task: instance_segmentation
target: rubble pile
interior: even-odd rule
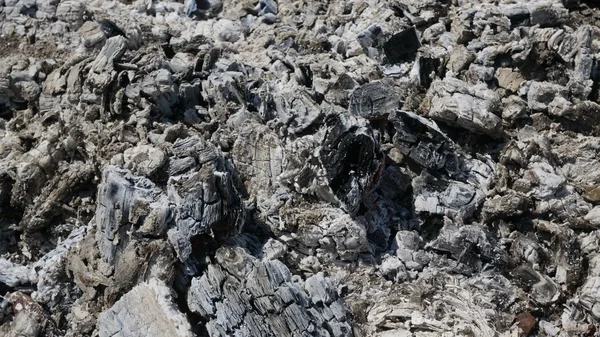
[[[594,336],[600,328],[600,5],[586,0],[346,0],[342,1],[266,0],[0,0],[0,336],[124,336],[330,336],[424,337],[429,336]]]

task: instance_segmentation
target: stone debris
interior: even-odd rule
[[[592,0],[419,1],[135,0],[130,1],[50,0],[0,0],[0,323],[0,336],[22,337],[53,336],[407,336],[595,336],[600,325],[600,71],[600,7]]]

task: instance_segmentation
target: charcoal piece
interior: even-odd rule
[[[413,181],[413,189],[415,197],[414,202],[415,211],[443,215],[453,218],[467,219],[473,215],[473,214],[485,200],[485,195],[483,191],[475,186],[465,183],[457,181],[451,181],[444,179],[438,179],[424,171]]]
[[[169,178],[167,185],[167,191],[172,208],[175,226],[168,231],[168,235],[181,261],[185,262],[192,252],[191,238],[201,234],[211,234],[220,239],[238,233],[244,222],[244,212],[241,199],[233,184],[232,169],[218,149],[196,137],[190,137],[185,139],[176,141],[173,145],[174,162],[180,163],[187,158],[194,159],[195,165],[184,165],[188,170]]]
[[[187,295],[187,304],[190,309],[208,321],[206,328],[210,337],[237,335],[268,336],[294,336],[298,335],[315,336],[352,336],[351,322],[346,307],[334,290],[328,278],[318,274],[309,277],[302,285],[292,281],[292,275],[286,266],[278,260],[262,261],[248,254],[242,248],[222,247],[216,252],[216,258],[219,264],[210,264],[206,274],[193,279]]]
[[[303,255],[311,251],[316,251],[315,258],[319,260],[332,259],[342,261],[356,261],[362,256],[372,254],[374,250],[373,244],[368,235],[372,225],[371,219],[364,217],[355,218],[338,208],[328,207],[313,209],[303,209],[291,211],[284,208],[279,211],[279,218],[287,224],[285,229],[274,227],[274,231],[287,231],[292,230],[296,232],[293,238],[285,239],[288,249],[303,253],[297,257],[289,257],[295,260],[299,267],[305,270],[319,271],[310,261],[303,259]]]
[[[600,287],[600,255],[595,255],[589,263],[589,269],[588,274],[584,283],[581,288],[581,295],[582,306],[596,318],[600,317],[600,297],[598,291]]]
[[[549,277],[535,270],[528,264],[523,264],[511,271],[517,281],[521,282],[521,283],[525,289],[529,290],[533,298],[539,303],[543,305],[548,305],[555,302],[559,299],[561,294],[560,287]]]
[[[70,299],[76,296],[79,291],[71,287],[65,266],[70,254],[75,254],[76,250],[80,248],[89,232],[92,227],[88,225],[72,231],[67,238],[63,241],[54,249],[46,254],[35,263],[33,267],[37,276],[37,290],[32,294],[32,298],[38,302],[46,305],[51,308],[60,310],[63,307],[70,304]]]
[[[436,250],[445,252],[449,254],[451,258],[456,260],[461,263],[467,265],[473,272],[481,270],[487,261],[497,261],[502,259],[503,252],[499,251],[495,248],[494,242],[490,240],[489,235],[484,228],[472,225],[460,226],[446,218],[444,225],[436,239],[427,245]]]
[[[387,166],[381,174],[380,183],[378,187],[378,191],[385,197],[393,200],[400,197],[403,197],[410,186],[411,179],[409,175],[406,170],[401,169],[396,166]]]
[[[348,112],[354,115],[369,119],[375,119],[384,117],[397,109],[400,101],[399,96],[394,89],[394,88],[379,81],[375,81],[366,84],[355,89],[350,96]]]
[[[443,170],[452,175],[458,174],[456,152],[457,148],[453,141],[442,132],[435,123],[413,113],[398,110],[389,116],[389,120],[393,123],[395,130],[393,138],[394,145],[398,147],[401,153],[425,168],[433,170]]]
[[[98,192],[98,205],[96,211],[96,220],[97,232],[101,257],[107,264],[107,273],[111,273],[120,255],[126,248],[131,238],[131,232],[135,225],[140,226],[141,231],[146,230],[155,235],[163,234],[166,230],[170,215],[169,203],[165,194],[151,181],[147,178],[136,176],[129,171],[112,166],[108,166],[103,170],[101,183]]]
[[[114,68],[115,64],[124,54],[127,49],[127,40],[121,36],[114,36],[105,41],[106,43],[100,52],[91,64],[89,73],[85,80],[85,86],[98,93],[103,93],[106,88],[115,80],[117,74]],[[98,100],[98,98],[94,92],[89,98],[91,103]]]
[[[408,270],[421,270],[430,263],[430,258],[424,250],[423,240],[421,238],[416,232],[408,231],[399,231],[396,235],[392,243],[392,249],[396,249],[395,254]]]
[[[10,287],[13,287],[24,284],[33,283],[35,280],[35,273],[29,268],[25,266],[18,265],[4,259],[0,259],[0,267],[2,271],[0,271],[0,283]]]
[[[187,16],[192,17],[195,15],[203,15],[210,14],[210,16],[215,15],[221,11],[223,7],[223,2],[220,0],[185,0],[185,12]]]
[[[100,46],[107,38],[103,30],[101,25],[97,22],[93,21],[85,21],[78,31],[79,34],[83,40],[83,45],[88,48],[93,47]]]
[[[262,192],[274,192],[275,188],[279,186],[278,178],[283,173],[287,159],[286,151],[278,137],[266,126],[257,124],[250,124],[238,130],[241,137],[237,138],[233,146],[232,153],[235,159],[234,163],[242,179],[246,180],[250,183],[249,191],[258,194]]]
[[[383,46],[384,51],[389,63],[398,63],[406,61],[413,57],[421,45],[415,28],[414,26],[395,34],[386,41]]]
[[[292,92],[288,91],[283,91],[280,95],[276,95],[273,99],[279,120],[288,126],[289,131],[293,133],[301,133],[315,123],[322,117],[322,113],[314,101],[306,94],[301,91]]]
[[[327,121],[328,132],[319,151],[319,160],[325,172],[328,185],[334,196],[349,213],[357,213],[362,198],[376,185],[375,179],[383,164],[378,133],[371,129],[365,120],[359,117],[344,116],[340,115],[332,118]]]
[[[524,80],[521,74],[517,72],[513,72],[510,68],[498,68],[495,73],[496,78],[499,86],[508,90],[512,92],[517,92],[521,84]]]
[[[126,33],[113,22],[113,21],[106,19],[105,19],[98,21],[98,25],[99,24],[102,31],[106,37],[108,39],[115,36],[119,36],[127,37]]]
[[[197,60],[193,54],[187,53],[178,53],[173,56],[169,62],[169,67],[172,72],[178,76],[182,78],[188,77],[192,75],[193,70],[196,66]]]
[[[196,82],[197,83],[185,83],[180,86],[179,90],[181,98],[181,102],[183,106],[190,109],[195,107],[199,105],[201,101],[201,94],[200,83]]]
[[[530,16],[532,25],[539,25],[543,27],[548,27],[560,25],[568,19],[569,11],[561,4],[546,4],[542,3],[540,4],[532,4],[530,8]]]
[[[520,6],[516,6],[507,8],[506,11],[506,15],[510,21],[510,25],[511,29],[518,27],[527,26],[531,26],[530,17],[530,12],[528,8],[524,6]]]
[[[563,97],[567,96],[567,91],[565,87],[551,83],[545,82],[532,82],[529,87],[529,90],[527,94],[528,104],[530,109],[538,111],[543,111],[547,109],[552,101],[558,96]]]
[[[13,100],[19,102],[36,101],[39,96],[41,92],[41,89],[39,85],[33,81],[19,81],[11,85],[10,89],[12,90],[13,96]]]
[[[243,74],[238,72],[231,71],[219,74],[214,73],[209,76],[207,80],[203,81],[202,86],[202,95],[205,99],[220,105],[235,105],[240,106],[244,105],[245,101],[243,93],[241,81],[243,80]]]
[[[100,314],[98,321],[98,331],[100,337],[118,336],[145,337],[157,334],[167,337],[193,337],[192,329],[184,314],[180,312],[173,300],[173,295],[171,289],[157,279],[152,279],[148,282],[140,284],[127,293],[109,309]]]
[[[368,28],[357,35],[357,39],[361,47],[365,50],[367,50],[372,47],[378,47],[382,41],[382,39],[384,36],[382,29],[380,25],[372,25],[368,27]]]
[[[71,192],[81,190],[92,178],[93,171],[91,167],[85,164],[74,162],[68,170],[50,181],[46,185],[35,198],[32,204],[27,207],[20,225],[25,232],[35,232],[45,227],[53,218],[61,214],[60,205],[67,201]]]
[[[458,45],[453,51],[450,55],[446,67],[454,73],[458,73],[462,70],[468,68],[469,64],[475,60],[476,56],[473,52],[469,50],[464,45]]]
[[[173,75],[166,69],[161,69],[145,76],[144,77],[141,82],[141,92],[154,102],[160,111],[167,116],[171,116],[173,112],[173,108],[179,103],[179,88]]]
[[[412,113],[398,110],[388,118],[395,127],[395,133],[392,140],[394,144],[403,155],[408,157],[415,163],[431,172],[438,171],[442,173],[448,178],[466,183],[485,192],[493,181],[494,163],[488,158],[472,158],[462,151],[458,145],[442,132],[434,122]]]
[[[141,145],[125,150],[123,154],[124,168],[128,169],[135,173],[143,176],[150,177],[156,173],[164,164],[166,161],[166,157],[163,151],[158,148],[146,145]]]
[[[175,228],[170,230],[168,234],[180,259],[184,262],[192,252],[191,238],[204,233],[212,233],[219,238],[239,231],[243,222],[241,202],[232,184],[230,173],[217,171],[210,168],[203,168],[198,171],[171,178],[168,184],[169,196],[175,205],[174,214]]]
[[[257,5],[258,11],[260,15],[265,15],[272,14],[274,15],[278,13],[278,7],[276,1],[272,0],[259,0],[259,2]]]
[[[527,197],[511,191],[505,195],[497,195],[492,198],[486,199],[482,209],[482,214],[485,219],[502,218],[522,215],[527,208],[528,204]]]
[[[0,332],[3,336],[18,337],[35,337],[40,336],[57,337],[61,335],[59,330],[47,311],[38,303],[33,300],[30,296],[20,291],[16,291],[5,295],[6,303],[11,303],[14,314],[14,319],[0,327]]]
[[[460,80],[452,78],[446,78],[443,80],[436,79],[432,84],[427,93],[429,101],[429,110],[427,115],[436,120],[441,121],[450,125],[455,125],[476,133],[486,134],[497,138],[502,136],[502,125],[501,120],[495,113],[500,113],[500,99],[496,93],[482,86],[476,86],[472,87]]]
[[[79,1],[64,1],[60,2],[56,8],[56,17],[60,20],[69,23],[74,29],[78,29],[83,23],[83,16],[85,8],[85,4]]]
[[[434,48],[424,50],[422,49],[417,56],[415,63],[414,68],[418,69],[418,75],[419,83],[422,87],[427,88],[430,86],[434,79],[442,77],[445,69],[446,61],[448,57],[444,49],[438,50]]]
[[[582,281],[582,277],[583,267],[581,250],[577,241],[575,231],[572,229],[549,221],[537,220],[534,224],[536,228],[540,233],[553,235],[555,239],[548,245],[548,250],[550,258],[554,260],[556,264],[556,273],[552,280],[560,285],[565,285],[568,287],[576,287],[580,285]]]

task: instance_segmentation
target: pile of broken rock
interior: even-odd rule
[[[156,0],[0,0],[0,336],[21,337],[52,336],[332,336],[593,336],[600,322],[600,75],[600,11],[592,1],[562,0],[330,0],[189,0],[185,2]]]

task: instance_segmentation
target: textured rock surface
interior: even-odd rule
[[[600,72],[600,10],[594,1],[562,0],[437,1],[167,0],[100,1],[82,0],[0,0],[0,336],[359,336],[372,337],[407,336],[593,336],[600,332]]]

